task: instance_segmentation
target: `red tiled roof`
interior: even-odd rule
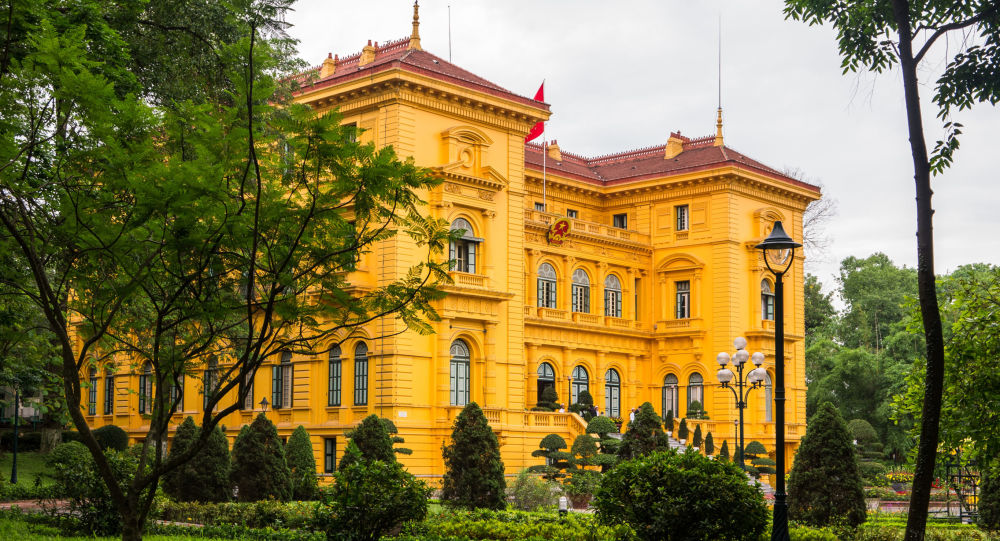
[[[575,179],[597,185],[610,186],[661,176],[679,174],[728,165],[752,169],[795,185],[819,192],[818,187],[789,177],[779,171],[750,158],[730,148],[723,146],[714,146],[714,136],[695,139],[687,139],[684,143],[684,150],[674,158],[665,159],[666,145],[654,146],[610,155],[588,158],[561,151],[562,161],[558,162],[550,158],[546,158],[546,168]],[[542,170],[542,145],[527,142],[525,149],[525,160],[527,169]]]
[[[303,92],[316,90],[392,69],[400,69],[432,77],[486,93],[543,109],[549,111],[549,105],[514,93],[502,87],[423,50],[409,49],[409,37],[380,45],[375,42],[375,57],[372,62],[363,66],[358,65],[362,53],[358,53],[342,58],[336,57],[336,69],[331,76],[302,87]],[[312,68],[318,72],[322,67]]]

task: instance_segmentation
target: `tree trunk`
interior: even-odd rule
[[[47,455],[55,447],[62,442],[62,434],[60,429],[56,428],[43,428],[41,432],[40,452]]]
[[[140,541],[142,537],[142,529],[138,519],[133,513],[123,514],[122,521],[122,541]]]
[[[934,268],[930,167],[923,130],[916,69],[912,48],[911,22],[909,16],[909,2],[905,0],[893,0],[893,9],[898,28],[900,65],[903,78],[905,100],[916,191],[918,259],[917,269],[920,305],[926,344],[927,363],[920,435],[906,531],[904,541],[920,541],[924,539],[931,486],[933,481],[938,439],[944,375],[944,350],[941,320],[937,301]]]

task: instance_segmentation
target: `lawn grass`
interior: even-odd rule
[[[116,541],[121,537],[89,537],[85,536],[67,537],[61,536],[58,528],[46,525],[29,523],[24,521],[10,518],[0,518],[0,539],[23,541],[65,541],[76,540],[81,541],[85,540],[94,541]],[[202,537],[173,535],[169,536],[159,535],[144,535],[142,539],[152,541],[200,541],[210,539]]]
[[[48,485],[52,484],[54,480],[42,474],[47,472],[46,460],[47,456],[38,452],[19,452],[17,457],[18,467],[18,484],[25,485],[33,485],[36,478],[41,477],[41,485]],[[9,481],[11,473],[13,458],[13,452],[5,451],[0,459],[0,478]]]

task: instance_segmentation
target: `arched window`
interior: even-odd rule
[[[615,369],[610,369],[606,372],[605,379],[605,414],[610,417],[620,417],[620,377],[618,373]]]
[[[88,406],[88,415],[96,415],[97,402],[98,373],[96,368],[90,368],[89,373]]]
[[[328,363],[328,406],[341,406],[342,376],[341,349],[339,345],[335,345],[329,352]]]
[[[152,366],[148,361],[142,367],[139,378],[139,391],[138,395],[139,401],[138,408],[140,414],[144,414],[151,413],[152,407],[153,389]]]
[[[454,406],[464,406],[469,402],[470,390],[470,351],[468,346],[463,340],[456,340],[451,344],[450,353],[450,403]]]
[[[484,239],[474,237],[472,225],[465,218],[456,218],[451,225],[451,231],[462,231],[460,238],[456,239],[450,243],[450,248],[449,257],[452,262],[452,269],[457,271],[476,274],[476,265],[477,249],[479,244]]]
[[[359,342],[355,349],[354,378],[354,406],[367,405],[368,391],[368,346],[363,342]]]
[[[554,267],[548,263],[542,263],[538,269],[537,287],[538,291],[538,306],[548,308],[556,308],[557,298],[557,276]]]
[[[203,409],[208,410],[210,400],[214,397],[218,387],[218,363],[215,357],[209,359],[203,375]],[[276,401],[274,407],[280,407]]]
[[[662,390],[662,402],[661,415],[666,420],[669,410],[673,412],[673,417],[679,417],[678,404],[678,379],[676,375],[672,374],[667,374],[664,379]],[[669,431],[673,427],[667,427]]]
[[[110,415],[113,413],[114,395],[114,370],[110,367],[105,367],[105,384],[104,407],[104,415]]]
[[[704,411],[703,378],[700,374],[696,372],[689,377],[688,389],[687,406],[690,413],[692,404],[697,401],[699,404],[698,411]]]
[[[622,316],[622,291],[620,282],[615,275],[608,275],[604,283],[605,291],[604,295],[605,305],[605,316],[619,318]]]
[[[763,383],[764,387],[764,399],[765,421],[770,423],[773,419],[772,418],[773,392],[772,381],[769,375],[765,371],[765,378]]]
[[[538,401],[541,401],[541,397],[545,389],[550,387],[555,388],[555,373],[553,368],[548,362],[544,362],[539,365],[537,372],[537,393]]]
[[[590,285],[589,276],[583,268],[577,268],[572,275],[572,289],[571,293],[572,305],[572,312],[577,312],[590,313]]]
[[[274,409],[289,408],[293,406],[294,370],[292,363],[292,354],[289,352],[282,352],[279,364],[272,367],[272,406]]]
[[[583,391],[589,391],[589,376],[586,370],[583,366],[577,366],[572,370],[571,393],[571,399],[570,404],[574,404],[578,402],[579,393]]]
[[[761,311],[763,320],[774,320],[774,307],[775,297],[769,281],[765,279],[761,281]]]

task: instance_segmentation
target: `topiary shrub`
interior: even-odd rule
[[[231,460],[228,441],[221,427],[216,426],[201,449],[188,461],[164,476],[164,491],[178,501],[223,502],[229,501],[232,493],[231,472]],[[177,429],[168,457],[173,457],[188,450],[191,444],[200,437],[201,429],[196,426],[192,418],[188,417]]]
[[[430,490],[426,485],[404,470],[398,462],[360,459],[333,473],[334,482],[323,494],[322,502],[315,511],[314,527],[325,532],[329,540],[377,541],[384,535],[397,531],[406,521],[423,520],[427,513]]]
[[[449,505],[470,508],[502,509],[506,506],[504,468],[499,449],[499,443],[484,414],[475,402],[469,402],[455,420],[452,435],[452,444],[444,448],[443,453],[445,472],[442,482],[442,500]]]
[[[243,427],[234,444],[232,454],[233,463],[231,477],[237,491],[238,501],[254,501],[272,498],[283,501],[291,499],[290,472],[286,462],[284,448],[274,425],[261,412],[251,424]]]
[[[577,402],[570,405],[569,410],[570,412],[577,413],[587,421],[594,417],[593,410],[593,406],[594,404],[592,395],[590,394],[588,390],[581,390],[578,394]]]
[[[557,497],[555,490],[556,484],[531,475],[527,469],[522,469],[508,489],[508,494],[512,507],[524,511],[535,511],[555,506]]]
[[[857,441],[859,446],[866,447],[872,444],[880,442],[877,432],[869,422],[863,419],[851,419],[846,426],[852,440]]]
[[[719,453],[718,457],[720,460],[727,461],[730,459],[730,453],[727,440],[724,440]]]
[[[192,417],[188,415],[176,430],[170,448],[167,460],[175,457],[186,451],[197,437],[198,428]],[[185,497],[184,489],[189,486],[186,480],[187,469],[184,464],[165,474],[162,478],[163,491],[172,498],[179,501],[192,501]]]
[[[806,431],[795,457],[793,467],[788,479],[788,493],[789,517],[794,520],[816,526],[825,526],[842,522],[855,527],[866,520],[866,509],[863,488],[853,444],[845,424],[836,408],[826,401],[809,420]]]
[[[710,431],[705,438],[704,445],[704,450],[706,455],[713,455],[715,450],[714,442],[713,437]]]
[[[316,464],[310,437],[304,426],[300,425],[293,432],[285,447],[286,459],[289,470],[292,490],[292,498],[299,501],[312,500],[316,498],[318,485]]]
[[[980,527],[989,531],[1000,531],[1000,464],[993,464],[991,468],[988,463],[981,471],[981,486],[978,505],[979,523]]]
[[[555,411],[559,409],[558,402],[558,395],[554,387],[555,386],[546,386],[543,390],[537,403],[537,409],[543,411]]]
[[[621,445],[618,451],[619,460],[628,460],[649,454],[657,450],[669,448],[669,441],[660,424],[660,419],[649,402],[645,402],[639,408],[634,420],[629,423],[628,429],[622,439]]]
[[[595,465],[595,458],[598,453],[598,448],[597,443],[594,437],[587,434],[581,434],[576,437],[571,448],[570,452],[576,465],[583,466],[590,466]]]
[[[694,400],[689,404],[687,413],[686,417],[693,419],[709,419],[705,412],[702,404],[700,401]]]
[[[702,447],[703,441],[703,437],[700,425],[697,425],[695,429],[694,434],[692,440],[692,445],[695,449]]]
[[[93,436],[103,450],[113,449],[119,451],[125,451],[128,447],[129,437],[125,430],[115,425],[105,425],[93,431]]]
[[[757,539],[765,532],[768,520],[768,511],[760,491],[746,483],[746,478],[733,463],[710,460],[689,449],[681,454],[672,450],[660,451],[621,463],[605,474],[593,502],[599,520],[607,525],[626,524],[633,528],[637,537],[646,540],[684,540],[693,539],[734,540]]]
[[[679,425],[678,430],[678,439],[682,440],[686,440],[689,434],[688,428],[686,423],[686,419],[682,418]]]
[[[673,409],[667,411],[667,414],[664,423],[664,427],[666,431],[671,432],[673,431],[673,424],[674,418]]]
[[[563,438],[557,434],[548,434],[539,442],[539,448],[532,452],[532,456],[537,457],[544,457],[547,462],[543,465],[535,465],[528,468],[531,473],[544,473],[544,478],[550,481],[565,477],[565,470],[575,468],[572,454],[561,450],[567,448],[567,444]]]
[[[603,416],[593,417],[588,424],[586,431],[589,434],[596,434],[598,438],[599,449],[599,453],[592,458],[593,465],[600,466],[602,471],[606,471],[618,461],[617,452],[620,447],[621,440],[609,436],[610,434],[619,432],[616,424],[608,418]]]
[[[377,415],[372,414],[363,419],[361,423],[353,430],[345,434],[355,446],[363,458],[368,461],[379,460],[385,462],[397,462],[393,446],[393,441],[387,427]],[[338,467],[343,468],[349,463],[346,451]]]

